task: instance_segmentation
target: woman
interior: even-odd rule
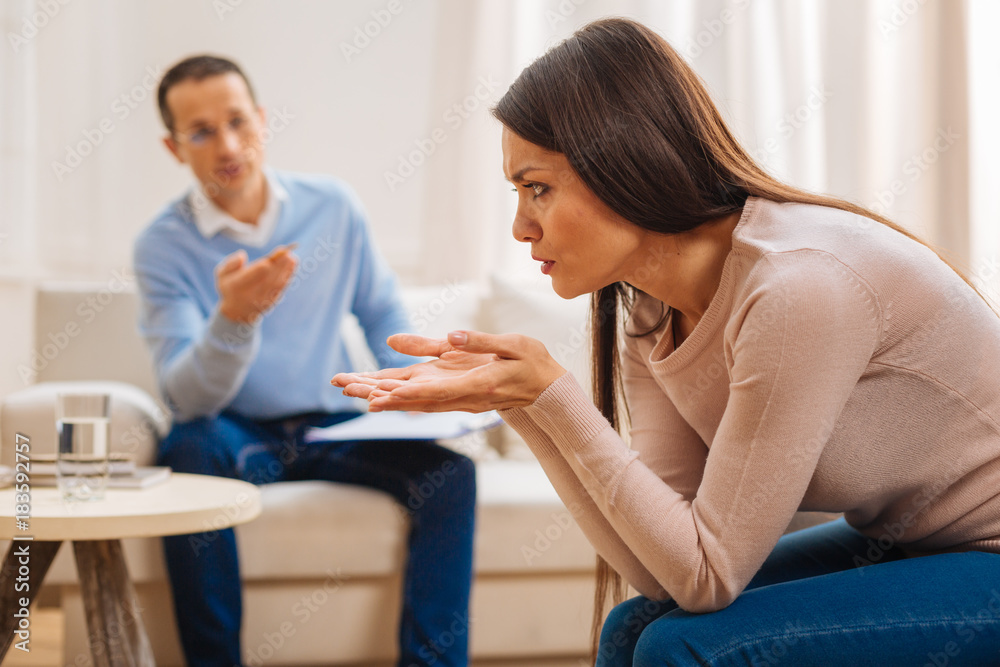
[[[499,410],[532,448],[564,502],[586,508],[577,520],[603,559],[642,595],[616,606],[604,622],[596,657],[598,665],[845,665],[1000,664],[1000,318],[955,270],[901,228],[860,206],[794,189],[769,177],[734,140],[696,75],[661,37],[635,22],[613,19],[590,24],[525,69],[493,111],[503,125],[504,172],[520,196],[513,228],[562,298],[593,292],[594,405],[539,342],[521,336],[455,332],[442,342],[405,334],[389,340],[398,351],[438,358],[404,369],[334,377],[347,394],[368,398],[370,410]],[[846,519],[781,537],[798,509],[843,512]],[[619,436],[620,414],[630,417],[630,449]]]

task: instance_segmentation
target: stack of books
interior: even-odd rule
[[[146,488],[165,481],[170,478],[171,468],[160,466],[138,466],[128,454],[113,452],[108,457],[109,476],[107,488],[131,488],[135,489]],[[55,454],[49,455],[32,455],[30,465],[30,479],[33,486],[57,486],[57,464]],[[67,463],[64,459],[62,466],[72,466],[76,474],[85,474],[89,468],[96,471],[99,464],[85,461]]]

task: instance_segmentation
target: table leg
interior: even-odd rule
[[[151,667],[156,664],[142,621],[136,595],[128,575],[120,541],[116,540],[78,541],[73,542],[87,622],[91,651],[95,667]]]
[[[43,580],[62,542],[18,540],[12,541],[0,571],[0,609],[5,610],[0,620],[0,664],[2,662],[15,637],[19,621],[13,614],[21,608],[20,599],[27,598],[30,605],[39,592]],[[26,565],[27,573],[26,577],[21,571],[24,557],[24,549],[28,552]],[[27,583],[27,590],[17,590],[23,583]]]

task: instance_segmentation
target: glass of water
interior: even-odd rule
[[[57,455],[57,484],[63,499],[69,502],[99,500],[104,497],[109,475],[108,447],[110,438],[110,395],[102,393],[66,393],[57,395],[56,407]]]

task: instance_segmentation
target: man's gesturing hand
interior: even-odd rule
[[[390,369],[369,373],[343,373],[333,377],[332,384],[343,388],[345,395],[367,398],[370,411],[397,410],[430,412],[453,411],[479,412],[530,405],[547,386],[567,371],[554,361],[542,343],[529,337],[514,334],[498,335],[463,331],[450,333],[447,340],[437,340],[409,334],[399,334],[388,338],[388,344],[397,351],[415,356],[435,356],[433,360],[400,369]]]
[[[280,246],[267,255],[248,264],[246,251],[240,250],[228,256],[217,265],[215,271],[217,288],[220,296],[220,312],[229,319],[241,323],[253,323],[276,304],[290,281],[298,262],[297,258],[291,254],[295,244]]]

